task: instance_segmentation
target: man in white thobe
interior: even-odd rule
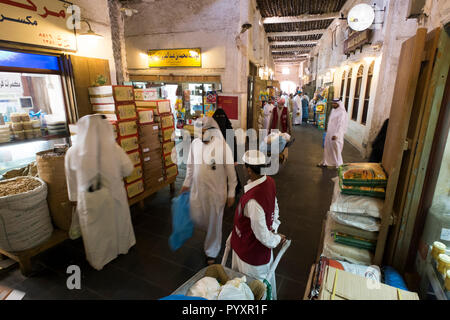
[[[343,148],[344,144],[344,137],[347,130],[348,122],[348,115],[342,102],[342,101],[336,99],[332,101],[332,109],[328,123],[328,127],[325,139],[324,154],[323,161],[317,165],[320,167],[335,167],[337,168],[343,164],[342,153]]]
[[[234,224],[232,233],[227,242],[230,242],[232,250],[232,269],[253,277],[262,281],[267,280],[272,289],[272,298],[276,300],[276,287],[275,272],[270,273],[270,269],[273,261],[273,254],[272,249],[285,242],[286,238],[284,235],[276,233],[280,225],[279,216],[279,210],[276,195],[276,189],[274,180],[270,177],[261,174],[261,168],[265,166],[267,162],[265,155],[261,152],[257,150],[250,150],[245,153],[243,160],[249,175],[250,179],[244,189],[245,193],[241,198],[235,213]]]
[[[196,227],[207,232],[204,244],[204,248],[207,264],[214,264],[221,248],[222,236],[222,225],[224,209],[226,204],[230,207],[234,204],[235,198],[235,190],[237,182],[233,156],[230,148],[224,139],[218,125],[214,119],[209,117],[204,117],[196,121],[195,126],[201,127],[203,137],[194,139],[192,142],[187,162],[187,169],[184,183],[181,192],[190,191],[190,207],[191,217]]]
[[[69,199],[72,203],[76,203],[77,213],[74,217],[70,231],[71,238],[76,238],[75,234],[81,231],[87,260],[93,268],[100,270],[108,263],[114,259],[120,254],[125,254],[136,242],[131,219],[127,195],[124,185],[123,178],[130,175],[134,168],[131,160],[124,150],[118,146],[114,139],[113,128],[111,124],[100,115],[88,115],[81,118],[77,123],[78,132],[75,143],[67,152],[65,158],[65,169]],[[73,230],[79,224],[80,230]]]
[[[273,98],[270,98],[268,103],[265,104],[264,109],[264,128],[265,130],[269,130],[270,125],[270,121],[269,123],[272,113],[272,112],[275,107]]]
[[[293,125],[301,125],[302,123],[302,104],[301,100],[302,100],[301,96],[301,92],[298,92],[294,99],[293,104]]]

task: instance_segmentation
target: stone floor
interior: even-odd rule
[[[132,217],[137,243],[127,255],[122,255],[108,265],[101,271],[94,271],[85,260],[82,240],[68,241],[38,256],[34,261],[34,275],[25,278],[17,267],[8,270],[0,271],[0,284],[26,292],[24,299],[157,299],[168,295],[204,267],[203,242],[205,234],[197,230],[182,248],[175,252],[169,250],[168,241],[171,231],[171,220],[170,213],[171,197],[167,187],[146,200],[145,208],[141,209],[136,206],[132,208]],[[330,205],[332,189],[331,178],[338,174],[332,169],[321,169],[314,166],[322,159],[322,132],[309,125],[295,127],[296,142],[289,150],[289,160],[275,177],[276,182],[281,224],[279,231],[292,239],[292,244],[282,259],[276,271],[278,299],[302,299],[307,281],[309,270],[317,254],[323,219]],[[81,290],[68,290],[66,286],[67,277],[66,270],[69,265],[78,265],[82,270]],[[352,146],[346,143],[344,147],[343,156],[345,162],[363,161],[358,151]],[[224,215],[223,242],[232,229],[233,211],[227,210]],[[185,172],[181,168],[176,184],[177,193],[181,186]]]

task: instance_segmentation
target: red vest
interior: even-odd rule
[[[285,107],[283,107],[281,114],[281,128],[282,133],[288,132],[287,131],[288,123],[288,109]],[[271,129],[279,129],[277,128],[278,120],[278,107],[275,107],[272,112],[273,116],[271,127]]]
[[[265,181],[251,189],[242,196],[236,209],[231,240],[231,246],[241,260],[253,266],[257,266],[266,264],[270,262],[271,254],[271,249],[263,245],[255,236],[251,228],[251,220],[244,215],[244,209],[246,204],[252,199],[256,200],[263,209],[265,213],[267,229],[272,230],[272,226],[274,218],[276,191],[275,183],[273,179],[267,176]]]

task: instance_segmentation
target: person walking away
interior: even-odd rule
[[[293,111],[293,117],[294,125],[301,125],[302,123],[302,106],[301,97],[301,93],[300,90],[294,98]]]
[[[341,100],[336,99],[331,102],[332,110],[330,116],[326,135],[325,140],[323,161],[317,165],[320,167],[332,166],[337,168],[343,164],[342,156],[342,152],[344,144],[344,137],[347,129],[348,123],[348,115]]]
[[[78,132],[76,142],[67,152],[65,158],[65,170],[68,190],[69,200],[76,203],[76,209],[77,215],[73,218],[78,219],[87,259],[91,266],[97,270],[101,270],[105,265],[114,259],[120,254],[126,254],[136,242],[132,224],[127,196],[124,186],[123,178],[130,175],[134,168],[131,160],[124,150],[115,142],[112,125],[102,115],[88,115],[79,119],[77,126]]]
[[[270,123],[270,131],[275,130],[279,130],[280,133],[284,133],[286,132],[291,135],[292,131],[292,121],[291,121],[287,107],[285,105],[285,100],[283,99],[279,99],[278,101],[278,105],[277,107],[273,109],[271,118]]]
[[[308,122],[309,112],[309,100],[306,95],[307,94],[302,94],[301,100],[302,112],[302,122],[306,123]]]
[[[250,179],[244,189],[245,193],[241,198],[235,212],[234,223],[230,241],[232,252],[232,269],[248,275],[262,281],[266,279],[270,284],[272,288],[272,296],[275,301],[276,297],[276,284],[275,273],[269,274],[270,268],[273,261],[273,254],[272,249],[285,242],[287,237],[277,232],[281,223],[279,219],[279,209],[276,194],[276,186],[274,180],[270,177],[262,174],[261,169],[267,165],[267,161],[265,155],[261,152],[257,150],[249,150],[244,155],[243,160],[247,169]]]
[[[271,97],[269,101],[264,107],[264,129],[266,129],[268,132],[270,129],[270,121],[273,110],[275,108],[274,101],[274,97]]]
[[[369,158],[369,162],[381,163],[383,157],[385,141],[386,139],[389,122],[389,119],[386,119],[376,138],[375,139],[372,144],[372,150]]]
[[[204,244],[204,249],[206,261],[209,265],[214,264],[221,248],[222,236],[222,224],[225,205],[232,207],[235,200],[235,191],[237,183],[236,175],[233,158],[230,148],[224,140],[220,131],[218,125],[214,119],[209,117],[203,117],[195,122],[195,126],[202,128],[202,137],[193,139],[188,157],[186,175],[181,192],[182,193],[190,190],[190,205],[191,217],[195,225],[206,232],[206,236]]]

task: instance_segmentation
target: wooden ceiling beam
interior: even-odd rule
[[[320,41],[273,41],[275,42],[271,42],[268,44],[273,46],[276,45],[315,45]]]
[[[309,52],[311,48],[307,47],[295,47],[293,48],[274,48],[270,51],[272,51],[272,53],[281,52],[296,52],[303,51],[304,54],[308,54],[304,51],[308,51]]]
[[[296,16],[271,17],[264,18],[263,21],[264,24],[287,23],[298,22],[306,22],[333,19],[341,17],[339,12],[334,12],[332,13],[320,14],[310,15],[312,14],[307,14]]]
[[[269,37],[278,37],[291,36],[289,37],[296,36],[306,36],[322,34],[328,29],[317,29],[315,30],[306,31],[302,31],[276,32],[268,32],[267,35]]]

